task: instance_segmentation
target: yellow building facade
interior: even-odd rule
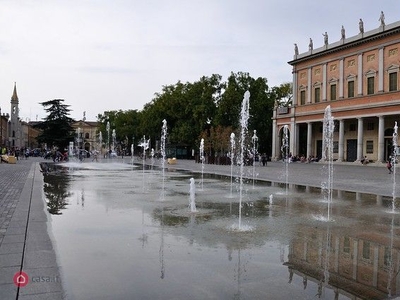
[[[296,46],[294,58],[289,63],[293,68],[293,104],[289,107],[276,107],[273,116],[273,125],[272,158],[277,160],[282,158],[282,148],[283,129],[285,125],[289,130],[289,152],[295,156],[314,157],[321,158],[323,141],[322,131],[324,114],[326,107],[330,106],[335,125],[334,135],[333,154],[335,160],[350,162],[360,161],[365,155],[370,161],[379,162],[385,162],[393,152],[392,142],[395,122],[400,120],[400,102],[399,79],[400,58],[399,54],[400,42],[400,21],[392,24],[382,24],[376,29],[364,33],[362,26],[358,35],[346,38],[342,32],[342,39],[333,43],[328,43],[327,37],[322,47],[313,50],[312,41],[307,52],[299,54]]]

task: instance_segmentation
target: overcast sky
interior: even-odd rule
[[[313,39],[315,49],[323,45],[323,33],[327,31],[330,43],[340,40],[341,25],[345,27],[347,37],[358,35],[358,19],[363,18],[365,31],[378,28],[380,11],[384,11],[387,24],[400,21],[400,0],[308,0],[302,1],[292,0],[113,0],[0,0],[0,106],[3,112],[10,112],[10,101],[15,81],[17,85],[21,120],[41,120],[46,115],[40,102],[63,98],[72,110],[71,117],[81,120],[85,110],[87,120],[95,121],[98,114],[108,110],[142,109],[163,86],[183,82],[193,82],[204,76],[220,73],[225,81],[231,72],[248,72],[253,78],[266,77],[270,86],[275,86],[292,80],[291,69],[287,62],[293,59],[293,44],[297,42],[300,53],[308,51],[309,38]]]

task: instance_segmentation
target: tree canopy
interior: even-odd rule
[[[46,143],[48,147],[56,146],[60,149],[67,149],[70,141],[73,141],[74,137],[74,131],[71,125],[74,121],[73,119],[69,117],[69,111],[70,113],[69,105],[64,104],[64,99],[56,99],[40,103],[48,114],[46,118],[42,119],[45,121],[38,123],[35,127],[42,130],[37,138],[38,142],[43,144]]]
[[[291,83],[285,83],[278,87],[269,88],[267,79],[262,77],[256,78],[251,77],[249,73],[241,72],[236,73],[232,72],[226,82],[222,82],[222,76],[215,74],[208,77],[204,76],[197,81],[184,83],[179,81],[175,84],[163,86],[161,92],[155,94],[151,102],[147,103],[141,111],[108,111],[98,115],[98,120],[101,124],[101,131],[106,134],[106,123],[110,122],[111,128],[116,128],[117,140],[127,140],[132,141],[134,136],[138,140],[144,136],[151,138],[152,146],[155,149],[155,141],[160,140],[162,121],[166,119],[168,128],[168,140],[169,144],[185,145],[194,149],[198,149],[201,137],[206,139],[205,150],[222,153],[229,151],[229,135],[238,130],[240,109],[244,94],[248,90],[250,94],[250,110],[249,131],[257,130],[260,152],[271,153],[272,127],[272,118],[274,105],[277,100],[280,105],[291,105]]]

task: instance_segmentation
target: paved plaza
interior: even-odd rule
[[[20,160],[15,164],[0,163],[0,299],[4,300],[13,299],[63,299],[64,295],[61,282],[60,271],[51,237],[51,227],[50,216],[45,208],[43,196],[43,177],[40,171],[39,162],[46,160],[39,158],[30,158],[26,160]],[[394,176],[389,174],[384,164],[372,164],[364,166],[358,163],[334,163],[333,168],[333,189],[392,196],[394,190],[398,198],[400,193],[394,188]],[[285,175],[286,165],[281,162],[268,162],[267,166],[263,167],[258,164],[254,168],[255,179],[264,180],[287,183],[320,187],[322,176],[328,167],[322,163],[292,163],[287,165],[288,175]],[[201,173],[202,165],[191,160],[178,160],[175,165],[166,165],[167,168],[188,170]],[[210,165],[204,164],[204,172],[229,176],[231,172],[231,166]],[[25,287],[17,287],[14,283],[14,275],[21,271],[26,272],[31,280]],[[246,174],[252,178],[253,167],[246,167]],[[126,157],[123,162],[130,163],[131,159]],[[139,164],[142,162],[136,159],[135,163]],[[395,172],[397,177],[400,170]],[[122,162],[121,157],[116,160]],[[160,165],[158,161],[154,164]]]

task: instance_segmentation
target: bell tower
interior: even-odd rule
[[[14,88],[13,93],[11,99],[11,105],[10,126],[10,130],[9,134],[10,144],[11,147],[20,147],[21,140],[20,139],[21,131],[19,119],[19,100],[17,95],[16,84],[15,82],[14,84]]]

